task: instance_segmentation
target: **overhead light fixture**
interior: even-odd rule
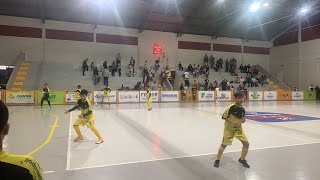
[[[218,3],[220,3],[224,2],[224,0],[218,0]]]
[[[261,6],[261,3],[259,2],[255,2],[251,4],[249,8],[251,12],[255,12],[259,10]]]
[[[305,7],[301,9],[300,12],[302,14],[307,14],[305,13],[309,12],[309,8]]]
[[[264,7],[268,7],[270,4],[266,2],[266,3],[263,4]]]

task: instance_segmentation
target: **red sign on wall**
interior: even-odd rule
[[[154,55],[158,54],[162,54],[163,53],[163,49],[162,45],[156,44],[154,44],[153,47],[153,53]]]

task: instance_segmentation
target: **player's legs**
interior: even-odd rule
[[[74,141],[76,142],[84,139],[83,135],[81,134],[80,127],[78,126],[83,126],[84,124],[83,125],[83,120],[79,118],[78,118],[74,124],[73,125],[73,129],[74,127],[76,134],[77,132],[77,137]]]
[[[107,98],[109,106],[110,104],[110,96],[108,94]]]
[[[225,149],[228,145],[232,145],[232,142],[235,135],[235,133],[227,130],[225,128],[224,130],[224,135],[221,146],[220,147],[218,151],[218,153],[216,159],[214,163],[214,167],[218,168],[219,166],[222,155]]]
[[[94,116],[92,115],[89,120],[86,124],[94,133],[98,138],[98,142],[97,140],[96,144],[100,144],[104,142],[104,141],[99,131],[95,128],[94,121]]]
[[[249,168],[250,168],[250,166],[245,159],[248,153],[249,145],[248,139],[247,139],[246,135],[242,129],[241,129],[237,135],[236,133],[236,138],[242,142],[243,146],[240,159],[239,160],[239,161],[244,167]]]
[[[101,104],[103,104],[105,96],[103,94]]]
[[[45,100],[48,102],[49,107],[51,107],[50,100],[49,99]]]
[[[148,110],[152,110],[152,106],[151,105],[152,101],[150,100],[148,100],[147,103],[148,106]]]
[[[43,105],[44,97],[42,97],[41,102],[41,108]]]

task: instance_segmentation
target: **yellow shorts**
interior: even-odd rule
[[[147,102],[148,103],[152,103],[152,99],[148,99]]]
[[[109,97],[109,94],[105,94],[102,96],[106,97]]]
[[[248,141],[247,137],[245,133],[241,127],[240,129],[236,130],[232,130],[232,131],[225,129],[224,130],[224,134],[222,142],[223,145],[232,145],[232,143],[235,136],[238,140],[243,141]]]
[[[94,126],[94,117],[92,114],[90,117],[86,118],[78,118],[73,125],[76,126],[82,126],[86,125],[88,128]]]

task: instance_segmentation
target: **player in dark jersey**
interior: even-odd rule
[[[92,106],[90,101],[87,97],[88,93],[88,91],[84,89],[85,90],[81,90],[80,95],[81,95],[81,99],[78,100],[77,105],[72,108],[72,109],[65,111],[66,114],[70,112],[75,110],[80,107],[81,109],[81,115],[79,115],[77,120],[76,121],[73,126],[78,136],[74,141],[77,142],[84,140],[84,138],[82,134],[81,133],[79,126],[85,126],[85,125],[93,131],[98,138],[98,140],[96,143],[96,144],[100,144],[104,142],[104,141],[98,130],[95,128],[94,123],[94,117],[92,109]]]
[[[9,114],[8,109],[4,103],[0,100],[0,156],[0,179],[3,180],[43,180],[43,174],[41,169],[39,165],[36,160],[32,157],[28,155],[14,155],[10,154],[6,151],[3,150],[3,146],[2,144],[5,137],[8,134],[9,130],[9,123],[8,125]]]
[[[42,91],[43,96],[41,100],[41,108],[43,106],[43,102],[44,100],[48,102],[49,107],[51,108],[49,97],[49,88],[47,83],[45,83]]]
[[[226,120],[225,121],[224,128],[224,133],[222,142],[220,148],[219,148],[216,161],[214,163],[214,167],[218,168],[219,166],[221,157],[225,149],[228,145],[232,145],[232,142],[235,136],[238,140],[240,140],[243,145],[241,156],[239,160],[238,160],[244,167],[249,168],[251,168],[245,159],[245,158],[248,152],[249,147],[249,143],[246,135],[242,127],[242,124],[246,121],[245,118],[245,110],[242,106],[242,103],[244,99],[244,95],[243,92],[239,91],[234,94],[235,98],[236,98],[236,102],[228,107],[223,114],[222,119]]]

